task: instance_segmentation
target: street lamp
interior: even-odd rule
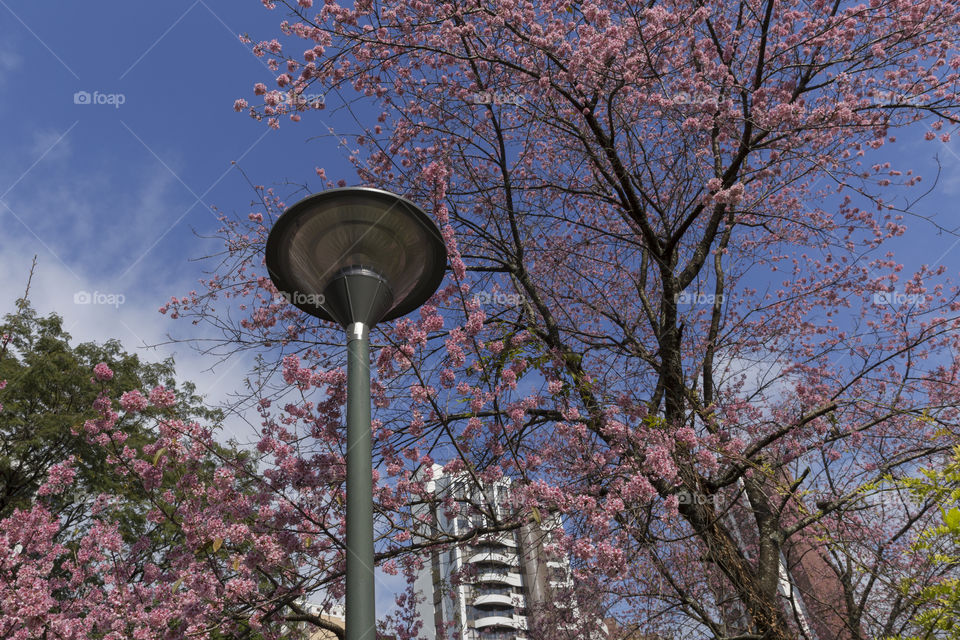
[[[266,264],[270,278],[287,300],[310,315],[342,325],[347,331],[348,398],[347,403],[346,607],[345,640],[375,640],[375,610],[369,350],[369,330],[379,322],[398,318],[421,306],[437,289],[444,276],[447,254],[439,229],[424,211],[409,201],[390,192],[374,188],[350,187],[319,192],[294,204],[281,215],[269,233],[266,245]]]

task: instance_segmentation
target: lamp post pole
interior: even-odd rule
[[[379,322],[398,318],[421,306],[436,290],[443,278],[447,255],[441,233],[429,216],[414,204],[390,192],[372,188],[352,187],[329,190],[309,196],[289,207],[274,224],[267,239],[265,259],[269,275],[277,289],[288,294],[288,301],[310,315],[340,324],[347,332],[347,349],[346,552],[346,640],[375,640],[376,636],[372,478],[372,437],[371,433],[369,331]]]
[[[345,634],[346,640],[375,640],[375,595],[372,490],[372,453],[369,358],[369,327],[360,321],[348,324],[347,359],[347,432],[346,477],[348,489],[346,499],[346,607]]]

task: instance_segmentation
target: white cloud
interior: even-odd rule
[[[67,233],[59,234],[48,240],[25,232],[7,233],[0,236],[0,254],[3,258],[0,282],[0,313],[14,311],[13,302],[23,295],[33,257],[37,254],[37,263],[28,298],[41,316],[55,312],[64,318],[64,328],[71,334],[74,344],[85,341],[103,342],[111,338],[117,338],[128,352],[137,353],[145,361],[159,361],[171,355],[175,358],[178,380],[192,380],[210,404],[217,405],[230,401],[231,392],[242,391],[243,378],[250,364],[247,358],[234,358],[210,370],[217,360],[202,355],[186,344],[163,345],[151,350],[145,346],[166,343],[168,333],[178,337],[197,337],[198,328],[185,321],[174,321],[156,311],[168,297],[167,290],[183,293],[197,287],[196,281],[185,268],[178,277],[163,265],[163,255],[153,255],[119,287],[109,273],[102,273],[103,251],[96,249],[76,254],[84,260],[69,259],[49,247],[70,236],[76,225],[63,227]],[[250,439],[251,428],[237,416],[226,419],[223,437],[235,436],[241,441]],[[17,226],[9,211],[0,204],[0,225],[9,229]],[[164,292],[145,281],[164,278]],[[127,265],[129,260],[118,261],[114,255],[110,262]],[[156,208],[162,209],[160,196],[156,196]],[[148,184],[144,189],[145,194],[152,189]],[[140,272],[149,277],[137,277]]]
[[[219,242],[190,236],[189,244],[182,241],[191,226],[209,230],[215,220],[203,203],[190,208],[196,198],[180,180],[145,149],[138,163],[119,166],[110,154],[76,154],[76,142],[85,133],[82,122],[73,127],[52,128],[35,131],[0,160],[0,276],[0,314],[13,310],[13,301],[22,295],[34,254],[39,258],[30,293],[31,302],[42,316],[54,311],[64,318],[64,326],[76,342],[118,339],[125,349],[151,362],[173,355],[179,379],[196,382],[198,392],[215,406],[231,402],[234,392],[244,392],[243,378],[252,365],[252,359],[235,357],[219,365],[214,357],[204,356],[186,344],[168,344],[168,332],[179,338],[198,338],[199,328],[186,321],[173,321],[156,310],[171,297],[197,288],[202,267],[189,260],[220,249]],[[238,416],[227,418],[223,436],[249,442],[253,429]],[[127,178],[118,181],[118,169]],[[148,350],[145,345],[162,345]]]
[[[12,73],[20,69],[22,65],[22,57],[14,51],[4,49],[0,49],[0,85],[2,85]]]
[[[70,141],[69,129],[61,130],[47,128],[39,130],[32,131],[32,141],[24,157],[34,161],[42,159],[42,161],[65,161],[69,159],[73,151]]]

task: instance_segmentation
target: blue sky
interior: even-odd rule
[[[319,117],[297,127],[287,122],[278,132],[232,109],[235,98],[254,100],[252,84],[275,77],[237,36],[245,32],[256,40],[278,36],[281,11],[267,11],[257,0],[201,0],[153,2],[41,3],[28,0],[0,0],[0,141],[0,310],[7,313],[23,290],[33,255],[39,260],[30,297],[40,313],[59,312],[76,340],[120,339],[129,349],[163,342],[166,331],[186,338],[195,328],[160,315],[156,309],[171,296],[193,290],[207,265],[195,259],[221,249],[217,241],[196,236],[211,234],[219,227],[210,207],[245,216],[254,193],[231,162],[236,160],[254,183],[277,186],[281,196],[295,193],[297,184],[320,188],[313,168],[325,165],[330,176],[353,178],[337,146],[309,137],[319,134]],[[241,384],[244,364],[203,372],[212,364],[182,345],[140,354],[154,360],[175,352],[181,376],[196,380],[201,390],[217,400]]]

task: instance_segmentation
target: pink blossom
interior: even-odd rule
[[[97,380],[104,381],[108,381],[112,379],[114,375],[113,371],[109,367],[106,363],[101,362],[94,366],[94,373]]]
[[[148,405],[148,401],[139,390],[132,390],[123,393],[120,399],[119,404],[125,411],[133,413],[143,411]]]
[[[653,499],[657,494],[656,490],[645,476],[641,474],[636,474],[622,487],[621,492],[623,499],[633,502],[644,504]]]
[[[665,519],[670,520],[676,518],[679,514],[679,500],[678,495],[675,494],[668,496],[664,503],[664,509]]]
[[[410,390],[411,398],[418,403],[426,403],[430,397],[435,391],[431,386],[413,385]]]
[[[482,430],[483,426],[481,420],[476,417],[471,417],[468,421],[467,425],[463,432],[464,437],[469,438],[478,435]]]
[[[481,310],[477,310],[470,314],[467,322],[464,327],[465,333],[469,336],[474,336],[482,329],[485,318],[485,313]]]
[[[695,456],[697,462],[710,472],[716,471],[719,467],[716,456],[710,451],[706,449],[700,449]]]
[[[49,469],[46,482],[37,490],[38,495],[42,496],[53,495],[61,493],[69,487],[73,482],[76,472],[73,466],[75,462],[75,456],[70,456],[67,460],[53,465]]]
[[[175,402],[175,393],[171,390],[166,390],[164,386],[156,386],[151,391],[149,395],[150,403],[157,407],[163,408],[172,406]]]
[[[653,475],[670,481],[676,477],[677,469],[668,451],[663,446],[655,445],[647,449],[644,460],[646,469]]]
[[[678,429],[674,435],[676,441],[689,447],[696,446],[697,440],[694,430],[689,427],[683,427]]]
[[[109,396],[102,393],[98,395],[93,404],[93,408],[102,415],[105,415],[112,407],[112,402]]]

